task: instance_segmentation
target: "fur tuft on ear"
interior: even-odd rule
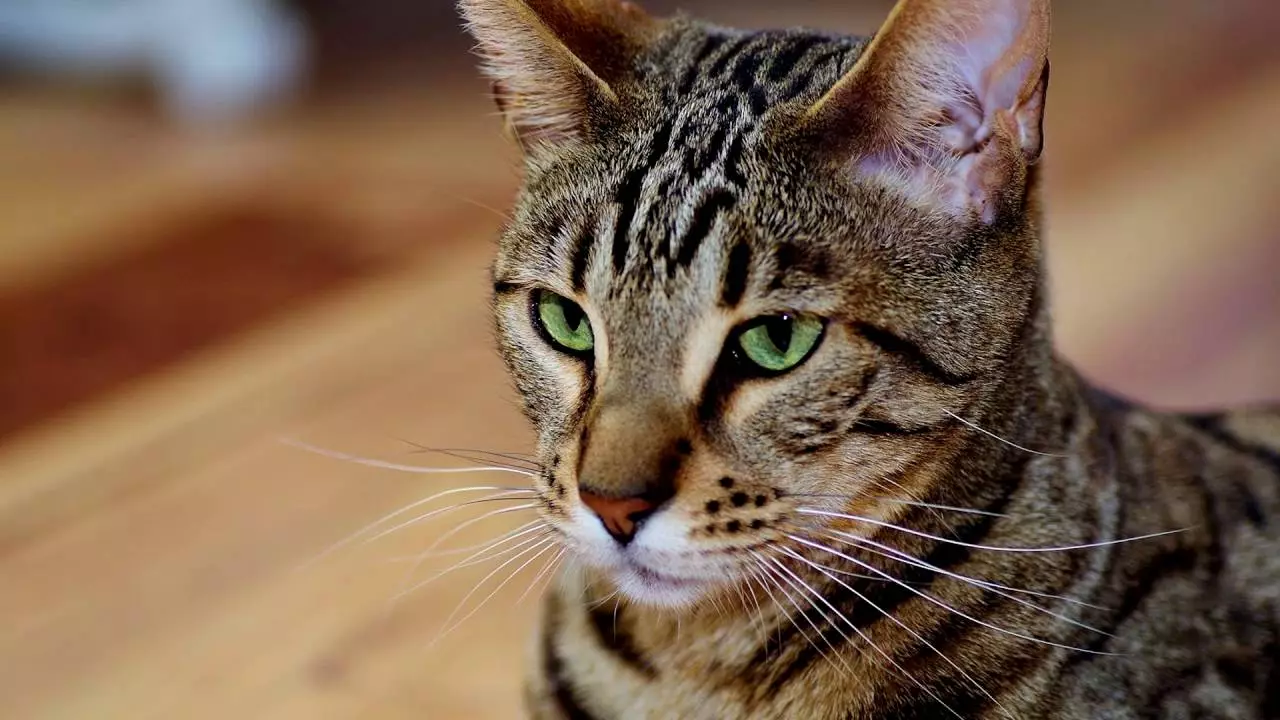
[[[626,77],[635,55],[642,51],[656,31],[657,23],[632,3],[619,0],[460,0],[459,7],[469,30],[476,39],[484,71],[493,83],[495,98],[511,131],[528,150],[543,144],[559,144],[582,136],[588,129],[593,109],[615,106],[618,101],[613,85]]]
[[[972,215],[992,223],[1005,200],[1018,196],[1030,165],[1038,159],[1042,146],[1042,120],[1048,78],[1049,0],[902,0],[852,70],[806,114],[806,129],[818,138],[824,152],[834,152],[851,161],[854,173],[884,177],[919,199],[960,216]]]

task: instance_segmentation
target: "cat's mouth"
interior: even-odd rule
[[[676,576],[654,570],[631,560],[625,560],[622,565],[614,570],[614,577],[619,590],[636,601],[665,606],[680,606],[689,604],[702,594],[708,583],[703,579]]]

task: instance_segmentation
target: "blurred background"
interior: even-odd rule
[[[485,268],[496,231],[518,181],[517,159],[504,141],[448,0],[6,0],[0,7],[0,718],[508,718],[516,715],[522,649],[535,602],[521,597],[550,556],[526,556],[466,595],[499,562],[459,572],[392,604],[399,590],[466,556],[404,562],[459,520],[422,524],[309,561],[366,523],[437,490],[474,482],[521,485],[519,476],[424,476],[360,466],[282,445],[281,436],[392,462],[460,466],[464,461],[421,453],[420,446],[527,452],[529,439],[489,341]],[[1057,3],[1047,154],[1050,263],[1061,350],[1098,382],[1147,402],[1187,409],[1280,397],[1280,7],[1268,0],[1075,0]],[[725,24],[759,27],[803,24],[869,34],[890,7],[886,1],[652,0],[653,12],[683,7]],[[434,642],[460,600],[466,615],[526,559],[536,559],[458,630]],[[464,547],[525,521],[497,515],[457,534]]]

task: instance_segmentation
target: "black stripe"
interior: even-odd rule
[[[720,55],[708,70],[707,75],[710,77],[718,77],[725,72],[730,62],[734,60],[746,47],[750,40],[750,36],[744,35],[735,39]]]
[[[493,291],[495,295],[505,295],[515,293],[522,289],[521,286],[514,283],[499,280],[493,283]]]
[[[896,583],[860,578],[841,577],[845,584],[859,592],[862,597],[833,582],[823,596],[860,630],[885,619],[885,614],[894,615],[901,605],[913,599],[928,603],[911,590],[928,593],[940,575],[936,570],[899,562],[900,570],[895,576],[908,587]],[[767,680],[770,693],[775,692],[821,657],[828,643],[838,648],[845,642],[844,635],[857,638],[845,623],[836,624],[823,618],[819,610],[830,611],[824,606],[811,606],[805,614],[819,627],[827,625],[815,643],[805,642],[797,627],[786,621],[769,634],[778,636],[781,648],[800,643],[801,649],[788,658],[784,658],[782,667],[778,668],[779,663],[767,664],[769,658],[767,643],[756,651],[749,666],[765,668],[774,672]],[[954,532],[950,539],[974,545],[983,543],[995,526],[996,516],[1004,511],[1023,485],[1028,457],[1023,455],[1008,476],[1016,479],[1001,487],[1000,494],[982,509],[994,515],[964,517],[949,526]],[[971,548],[949,542],[937,542],[922,562],[944,570],[964,564],[974,552]],[[900,523],[906,528],[918,525],[910,515]],[[900,546],[881,538],[878,542],[892,546]],[[798,625],[812,632],[807,623],[798,621]],[[868,574],[859,568],[845,568],[855,572]],[[918,509],[912,514],[923,515],[927,510]],[[845,552],[856,558],[856,551]]]
[[[1159,583],[1192,571],[1196,567],[1197,555],[1194,551],[1183,547],[1176,547],[1170,551],[1154,553],[1137,569],[1136,576],[1131,572],[1125,572],[1126,588],[1121,602],[1115,613],[1113,627],[1119,627],[1134,614]],[[1106,646],[1112,638],[1102,635],[1097,642],[1099,650]]]
[[[656,678],[658,674],[657,670],[636,645],[624,622],[625,618],[620,617],[620,612],[597,603],[595,607],[588,612],[591,625],[595,631],[597,639],[602,648],[612,652],[621,662],[650,679]]]
[[[732,79],[744,93],[756,87],[756,78],[763,64],[763,58],[760,52],[754,51],[745,54],[735,67],[732,73]]]
[[[745,189],[749,181],[740,166],[743,158],[746,134],[744,132],[736,135],[725,154],[724,164],[724,174],[727,181],[732,185],[740,190]]]
[[[864,629],[896,612],[901,605],[913,599],[924,600],[911,590],[927,593],[938,575],[936,571],[903,563],[903,571],[896,577],[910,588],[887,581],[879,583],[861,578],[841,577],[843,581],[869,601],[865,601],[845,587],[831,583],[823,593],[824,597],[859,629]],[[768,693],[775,693],[818,660],[830,645],[839,648],[846,643],[845,637],[857,637],[847,624],[835,619],[824,619],[823,612],[830,614],[830,609],[818,602],[806,609],[805,616],[822,630],[815,642],[805,642],[795,624],[781,629],[781,644],[802,643],[804,647],[770,679]],[[967,560],[971,553],[969,548],[948,543],[939,543],[923,561],[943,569],[958,565]],[[968,537],[984,538],[993,522],[991,517],[983,517],[976,522],[958,530],[965,542],[973,542]],[[812,627],[804,620],[796,623],[812,637]],[[762,663],[767,659],[757,650],[755,662]],[[867,573],[854,567],[853,572]]]
[[[575,238],[571,268],[571,285],[575,291],[581,293],[585,286],[585,278],[590,262],[591,256],[595,246],[594,241],[595,221],[588,221]]]
[[[751,257],[751,248],[745,241],[739,240],[730,251],[722,284],[721,305],[730,308],[736,307],[742,299],[748,283]]]
[[[950,386],[962,385],[976,379],[976,375],[961,374],[945,369],[930,357],[915,343],[888,330],[866,323],[855,323],[853,329],[861,336],[887,353],[930,376],[942,384]]]
[[[722,213],[732,208],[737,198],[728,190],[719,189],[714,192],[696,209],[690,229],[682,240],[676,260],[676,267],[688,267],[704,239],[709,235],[716,221]]]
[[[655,166],[669,150],[671,145],[671,140],[674,129],[675,118],[673,117],[666,120],[658,129],[652,141],[648,158],[647,157],[646,168],[651,169]]]
[[[748,94],[752,115],[754,117],[760,117],[764,115],[768,108],[768,98],[766,92],[762,87],[757,86],[750,89]]]
[[[657,200],[652,204],[646,217],[646,223],[656,223],[664,210],[663,200],[670,195],[674,186],[680,177],[680,174],[673,173],[665,178],[659,185],[655,193]],[[656,244],[650,246],[650,263],[655,263],[660,258],[669,257],[671,240],[670,233],[665,232],[660,234]]]
[[[639,196],[648,169],[642,167],[629,171],[624,177],[616,197],[618,211],[612,243],[612,261],[615,274],[621,274],[625,267],[628,247],[628,238],[634,216],[636,212]]]
[[[1280,451],[1258,444],[1249,442],[1230,432],[1222,423],[1228,418],[1225,414],[1211,414],[1209,415],[1192,415],[1183,417],[1189,424],[1212,438],[1221,444],[1253,457],[1271,466],[1276,472],[1280,474]]]
[[[852,421],[851,432],[856,434],[883,437],[900,437],[922,435],[933,432],[936,428],[927,426],[919,427],[907,427],[892,419],[863,415]]]
[[[1191,425],[1222,445],[1269,465],[1275,473],[1280,473],[1280,452],[1268,447],[1249,442],[1230,432],[1224,425],[1227,416],[1222,414],[1185,416],[1185,420]],[[1245,477],[1233,477],[1223,481],[1218,490],[1229,505],[1255,527],[1265,527],[1270,521],[1262,503]],[[1206,489],[1207,494],[1214,491]]]
[[[719,124],[706,145],[700,148],[696,145],[690,146],[685,157],[685,171],[691,184],[696,184],[697,180],[709,171],[719,157],[727,139],[729,128],[727,124]]]
[[[724,45],[728,38],[723,35],[710,35],[704,39],[700,48],[680,85],[679,94],[685,96],[691,92],[699,77],[703,65],[710,56]]]
[[[774,252],[775,275],[770,285],[770,289],[779,289],[785,286],[793,273],[799,272],[820,279],[830,279],[832,262],[826,253],[819,248],[803,246],[790,242],[781,242]]]
[[[794,100],[810,91],[815,81],[832,61],[837,58],[842,58],[849,48],[845,47],[839,47],[822,54],[812,62],[807,72],[798,72],[793,78],[782,94],[783,101]]]
[[[716,108],[717,113],[730,120],[734,118],[738,115],[741,104],[739,97],[733,93],[725,93],[717,103]]]
[[[767,79],[772,84],[780,83],[789,76],[799,62],[817,45],[824,39],[816,36],[808,36],[796,39],[775,56],[769,68]]]
[[[904,682],[902,691],[892,694],[892,704],[877,714],[877,720],[941,720],[958,716],[962,718],[979,718],[992,702],[977,688],[962,677],[951,677],[942,682],[935,678],[926,681],[933,696],[926,693],[914,684]],[[984,685],[994,696],[1000,688],[992,688],[989,682]]]
[[[627,252],[629,245],[628,240],[645,178],[652,169],[669,150],[675,121],[673,116],[659,127],[652,141],[649,155],[645,164],[626,173],[616,195],[618,214],[612,242],[612,262],[615,273],[620,274],[625,269]]]
[[[556,645],[555,638],[560,626],[559,605],[556,601],[549,601],[546,606],[546,615],[544,620],[543,647],[543,670],[552,696],[565,720],[597,720],[596,716],[587,710],[582,704],[579,693],[565,674],[565,668]]]

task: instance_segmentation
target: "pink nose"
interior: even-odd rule
[[[655,504],[641,497],[635,497],[619,499],[604,497],[584,490],[579,492],[582,500],[601,520],[607,531],[621,544],[625,545],[633,539],[638,524],[651,514],[656,508]]]

